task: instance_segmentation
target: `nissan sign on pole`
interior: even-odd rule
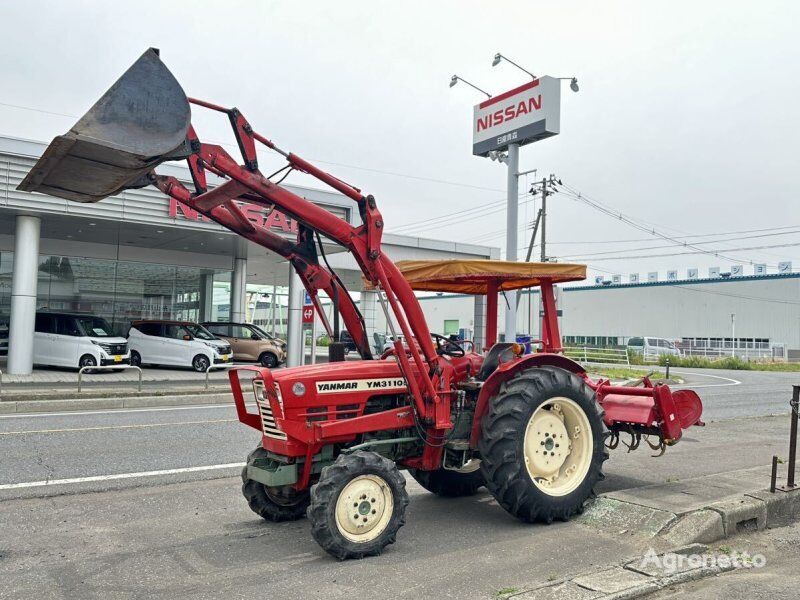
[[[473,128],[473,155],[486,156],[490,151],[505,150],[510,143],[522,145],[557,135],[560,127],[560,81],[546,75],[494,97],[490,98],[474,107]]]

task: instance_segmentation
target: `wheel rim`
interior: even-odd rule
[[[452,469],[452,471],[461,474],[466,474],[473,473],[479,470],[481,462],[481,460],[473,458],[468,461],[460,468],[456,469]]]
[[[88,356],[83,358],[80,362],[80,366],[83,367],[87,367],[96,366],[96,364],[93,358]]]
[[[195,369],[199,371],[206,371],[209,365],[208,360],[204,357],[198,357],[195,361]]]
[[[526,468],[534,484],[541,490],[551,496],[564,496],[575,490],[584,479],[590,467],[593,451],[593,435],[588,417],[584,411],[575,401],[565,397],[554,397],[543,403],[532,414],[526,428],[524,443],[524,452]]]
[[[358,543],[364,543],[374,540],[386,529],[393,513],[394,505],[392,492],[385,480],[376,475],[369,474],[356,477],[347,484],[339,495],[336,504],[336,522],[338,530],[347,540]]]

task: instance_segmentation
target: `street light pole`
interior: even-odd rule
[[[732,357],[735,357],[735,347],[736,345],[735,340],[736,342],[735,333],[735,313],[730,313],[731,319],[731,324],[732,346]]]
[[[518,210],[519,150],[519,144],[509,144],[506,161],[507,169],[507,223],[506,246],[506,260],[516,262],[518,257],[517,253],[518,243]],[[505,317],[505,342],[516,342],[517,291],[507,291],[506,295],[507,303]]]

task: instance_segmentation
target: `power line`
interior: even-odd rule
[[[677,239],[700,238],[746,233],[753,233],[769,231],[777,231],[787,229],[796,229],[800,228],[800,224],[786,226],[755,229],[730,231],[701,234],[693,234],[682,236],[673,236]],[[569,245],[588,244],[632,243],[635,242],[652,241],[652,237],[646,238],[635,238],[620,240],[573,241],[549,242],[552,244]]]
[[[604,205],[598,201],[593,200],[579,191],[566,184],[561,184],[569,191],[562,193],[579,201],[603,213],[639,230],[673,243],[675,245],[691,248],[698,253],[705,254],[736,262],[743,260],[727,256],[721,253],[735,250],[727,249],[722,251],[708,250],[665,234],[653,228],[649,228],[637,223],[635,219]],[[753,259],[744,259],[744,262],[754,263]]]
[[[557,258],[567,259],[577,257],[581,258],[617,254],[627,252],[635,252],[654,249],[673,248],[674,244],[667,245],[651,246],[636,248],[629,248],[625,249],[601,252],[576,255],[562,255]],[[789,235],[800,233],[800,230],[778,232],[746,236],[741,236],[733,238],[706,241],[692,242],[696,245],[745,240],[750,239]]]
[[[751,264],[755,264],[751,259],[739,259],[726,256],[716,252],[702,249],[683,252],[654,254],[632,255],[605,257],[594,257],[590,259],[593,261],[602,261],[625,260],[644,259],[666,257],[689,255],[704,254],[713,256],[734,262],[734,263],[747,262]],[[786,244],[770,245],[725,249],[725,252],[739,252],[766,249],[796,247],[800,246],[800,242]],[[580,260],[579,256],[571,260]]]

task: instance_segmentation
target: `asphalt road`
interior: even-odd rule
[[[396,597],[489,598],[499,589],[541,581],[613,562],[640,550],[640,542],[621,532],[599,532],[574,522],[542,526],[525,526],[506,515],[487,493],[457,500],[436,498],[409,480],[411,500],[407,526],[383,556],[365,561],[334,562],[311,540],[306,520],[284,524],[266,524],[250,512],[239,492],[238,466],[258,440],[258,433],[238,423],[232,406],[224,406],[0,416],[0,598],[230,597],[337,598]],[[621,446],[606,464],[607,477],[597,488],[600,493],[768,464],[772,454],[786,455],[789,394],[799,375],[742,372],[684,375],[688,382],[696,384],[705,402],[707,427],[691,429],[680,443],[656,459],[645,446],[630,454]],[[775,417],[746,417],[781,412]]]
[[[684,386],[675,386],[677,390],[683,387],[697,390],[704,404],[704,417],[705,421],[760,415],[782,414],[788,411],[788,402],[791,397],[793,385],[800,385],[800,372],[735,371],[731,370],[703,369],[686,370],[673,368],[672,373],[679,374],[687,382]]]

